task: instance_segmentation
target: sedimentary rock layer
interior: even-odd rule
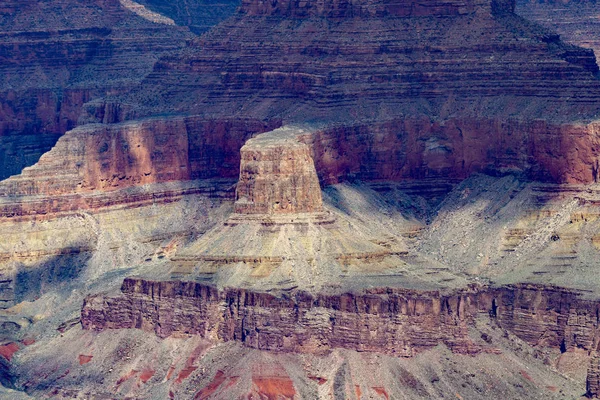
[[[20,217],[33,214],[46,214],[90,208],[92,204],[117,204],[135,193],[115,192],[148,184],[216,178],[237,178],[239,170],[239,150],[247,139],[256,134],[277,127],[277,122],[271,124],[249,119],[223,120],[208,120],[190,117],[111,125],[88,125],[77,128],[62,137],[51,151],[45,154],[36,165],[24,170],[22,174],[3,181],[0,185],[0,193],[5,196],[0,205],[4,217]],[[141,196],[157,197],[151,193],[137,193]],[[188,185],[182,184],[184,194]],[[182,192],[175,187],[173,193]],[[99,197],[92,194],[104,194]]]
[[[111,101],[127,103],[132,108],[122,116],[129,119],[164,111],[174,112],[240,114],[262,117],[280,116],[290,122],[380,120],[410,114],[424,114],[439,120],[449,116],[484,115],[491,117],[537,118],[572,121],[596,118],[598,111],[600,82],[594,75],[598,70],[592,51],[561,43],[558,36],[513,14],[512,3],[465,1],[440,2],[429,0],[418,4],[382,1],[364,3],[342,2],[304,3],[247,1],[243,3],[240,13],[219,25],[178,53],[161,58],[143,84],[129,95]],[[354,8],[371,10],[354,15]],[[160,94],[148,98],[147,92]]]
[[[187,41],[195,36],[187,28],[163,23],[167,18],[153,18],[150,13],[134,13],[131,4],[138,4],[130,0],[93,0],[84,2],[69,0],[35,2],[18,0],[7,0],[0,5],[0,123],[0,179],[18,173],[25,166],[30,165],[54,144],[59,136],[82,122],[80,115],[83,105],[89,101],[111,94],[124,93],[139,83],[152,69],[153,64],[160,55],[185,47]],[[104,106],[100,100],[95,121],[110,122],[119,115],[118,107]],[[223,16],[206,14],[195,16],[205,29],[219,21]],[[20,155],[27,152],[26,158]]]
[[[278,296],[238,289],[218,289],[193,282],[171,281],[154,282],[137,278],[127,278],[123,283],[121,296],[112,297],[97,295],[85,299],[82,311],[82,326],[94,330],[136,328],[154,332],[162,338],[177,333],[194,334],[222,341],[239,341],[249,347],[273,351],[320,353],[333,348],[344,348],[362,351],[380,352],[406,357],[444,343],[457,353],[473,354],[483,351],[494,352],[494,348],[476,343],[468,330],[478,315],[488,315],[501,327],[533,346],[557,348],[563,352],[581,349],[594,355],[600,339],[600,302],[582,299],[579,293],[565,289],[523,284],[497,288],[475,286],[449,294],[432,291],[420,291],[385,288],[367,290],[362,293],[333,295],[298,292]],[[588,395],[598,396],[598,357],[593,357],[588,376]]]
[[[577,348],[593,351],[600,337],[597,315],[600,303],[580,299],[577,292],[559,288],[523,284],[499,288],[473,287],[450,294],[437,292],[384,288],[367,290],[363,293],[334,295],[300,292],[281,296],[238,289],[219,289],[193,282],[171,281],[155,282],[136,278],[126,278],[122,287],[123,294],[117,297],[95,296],[87,298],[82,311],[82,324],[87,329],[141,328],[165,337],[177,332],[213,337],[224,341],[237,340],[259,349],[283,351],[319,351],[339,347],[409,356],[442,343],[460,353],[475,353],[483,350],[469,338],[468,326],[479,313],[487,313],[503,327],[533,346],[561,347],[565,350]]]
[[[562,0],[536,1],[522,0],[517,2],[517,12],[524,17],[530,20],[534,21],[555,31],[560,34],[562,39],[570,43],[587,48],[594,49],[597,60],[600,60],[600,7],[596,0]]]
[[[516,120],[501,121],[483,118],[467,118],[453,119],[441,122],[425,118],[405,118],[386,122],[349,126],[341,126],[317,131],[305,139],[313,149],[313,156],[320,179],[326,184],[335,183],[345,179],[386,180],[419,179],[433,177],[463,179],[475,172],[502,174],[509,172],[521,172],[534,179],[553,182],[597,182],[600,136],[600,127],[599,123],[581,124],[553,124],[540,120],[533,122],[524,122]]]
[[[322,211],[322,200],[319,182],[309,146],[299,141],[299,136],[309,134],[300,129],[284,127],[271,132],[262,134],[255,138],[249,140],[241,149],[240,177],[236,190],[235,212],[241,214],[273,214],[306,213]]]

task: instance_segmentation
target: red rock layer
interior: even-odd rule
[[[178,196],[198,189],[185,184],[154,193],[123,191],[148,184],[219,178],[236,178],[239,170],[239,150],[247,139],[254,135],[276,127],[278,122],[272,124],[246,119],[224,120],[208,120],[190,117],[110,125],[88,125],[71,131],[61,138],[53,150],[45,154],[35,166],[25,169],[22,174],[3,181],[0,185],[0,194],[6,197],[0,203],[0,215],[6,217],[19,217],[94,208],[98,206],[114,205],[122,202],[141,201],[173,195]]]
[[[123,295],[118,297],[93,296],[86,299],[82,312],[82,323],[85,329],[141,328],[163,337],[176,333],[198,334],[204,337],[216,335],[222,341],[238,340],[253,348],[278,351],[318,352],[337,347],[410,356],[419,351],[444,343],[460,353],[479,352],[480,348],[472,343],[468,336],[468,321],[477,311],[478,305],[472,291],[444,297],[435,292],[426,292],[385,289],[362,295],[345,294],[340,296],[312,295],[302,292],[290,297],[281,298],[268,294],[229,288],[224,291],[192,282],[156,282],[127,278],[122,286]]]
[[[322,211],[322,199],[320,186],[309,146],[304,143],[299,142],[296,136],[304,132],[291,128],[281,128],[249,140],[241,149],[240,177],[236,189],[235,212],[239,214],[282,214],[316,212]]]
[[[576,292],[554,287],[519,285],[494,289],[475,287],[446,295],[438,292],[382,288],[368,290],[361,294],[317,295],[301,292],[282,297],[239,289],[218,290],[198,283],[177,281],[157,282],[128,277],[123,284],[122,295],[117,297],[93,296],[87,298],[82,309],[82,323],[85,329],[108,329],[137,328],[154,332],[163,338],[174,333],[198,334],[204,337],[217,337],[223,341],[238,340],[248,346],[266,350],[304,352],[318,352],[337,347],[407,356],[443,343],[459,353],[475,353],[483,350],[469,338],[468,328],[479,313],[488,313],[501,326],[532,345],[559,348],[563,351],[578,348],[594,351],[600,340],[599,302],[582,300]]]
[[[524,173],[534,179],[555,182],[597,182],[599,178],[600,124],[551,124],[541,120],[529,123],[512,120],[501,122],[493,119],[473,118],[455,119],[439,122],[426,118],[406,118],[387,122],[352,126],[342,126],[318,131],[306,140],[311,146],[318,175],[325,184],[335,183],[345,179],[357,178],[363,180],[395,180],[437,177],[464,179],[474,172],[484,172],[498,174],[513,172]]]

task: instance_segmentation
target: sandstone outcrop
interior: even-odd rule
[[[117,297],[95,296],[87,298],[82,310],[82,323],[85,329],[121,329],[136,328],[154,332],[162,338],[178,332],[218,338],[223,341],[238,340],[251,347],[267,350],[304,352],[321,351],[338,347],[408,356],[443,343],[459,353],[473,354],[483,350],[469,337],[468,328],[479,313],[487,313],[502,327],[533,346],[561,348],[564,352],[579,347],[591,353],[600,336],[596,312],[599,306],[598,302],[581,300],[576,292],[554,287],[520,285],[498,288],[475,287],[447,295],[439,292],[383,288],[367,290],[363,293],[317,294],[298,292],[280,297],[270,294],[234,289],[221,290],[194,282],[176,281],[155,282],[137,278],[127,278],[122,285],[122,295]]]
[[[298,135],[308,134],[300,129],[284,127],[249,140],[241,149],[240,177],[236,189],[235,212],[239,214],[282,214],[319,212],[323,210],[322,206],[321,189],[309,146],[299,141]]]
[[[501,121],[479,117],[450,119],[442,122],[424,118],[405,118],[386,122],[340,126],[316,131],[312,136],[307,136],[305,140],[311,146],[318,175],[323,183],[330,184],[350,179],[371,180],[401,180],[433,178],[465,179],[476,171],[500,175],[517,172],[536,180],[566,183],[593,183],[599,181],[598,168],[600,136],[600,124],[596,122],[587,124],[555,124],[540,120],[529,122],[514,120]]]
[[[123,191],[150,184],[212,179],[225,180],[237,177],[240,156],[239,149],[248,138],[255,134],[272,129],[273,125],[249,119],[209,120],[191,117],[187,118],[163,119],[112,125],[88,125],[77,128],[63,136],[52,150],[44,155],[37,164],[24,170],[22,174],[3,181],[0,185],[0,194],[4,197],[0,203],[1,215],[5,217],[24,217],[103,207],[136,200],[136,193]],[[139,190],[137,201],[170,196],[168,188],[164,193]],[[192,184],[180,183],[178,188],[171,188],[171,194],[175,196],[195,191]]]

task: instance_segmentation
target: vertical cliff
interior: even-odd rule
[[[261,214],[302,213],[322,211],[321,189],[309,146],[299,141],[299,136],[306,132],[299,129],[285,127],[258,136],[248,141],[241,149],[240,177],[236,190],[235,212],[241,214]]]

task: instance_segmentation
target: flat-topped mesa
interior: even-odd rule
[[[242,0],[240,11],[248,15],[284,16],[298,18],[319,16],[331,18],[372,17],[394,16],[399,17],[442,16],[451,16],[471,14],[481,10],[497,13],[514,11],[515,5],[515,0],[381,0],[309,0],[305,1],[285,0],[264,1],[260,0]]]
[[[240,177],[236,191],[235,213],[240,214],[288,214],[321,212],[323,210],[321,191],[315,167],[309,146],[299,141],[298,136],[308,133],[298,128],[283,127],[251,139],[242,147],[241,152]]]

